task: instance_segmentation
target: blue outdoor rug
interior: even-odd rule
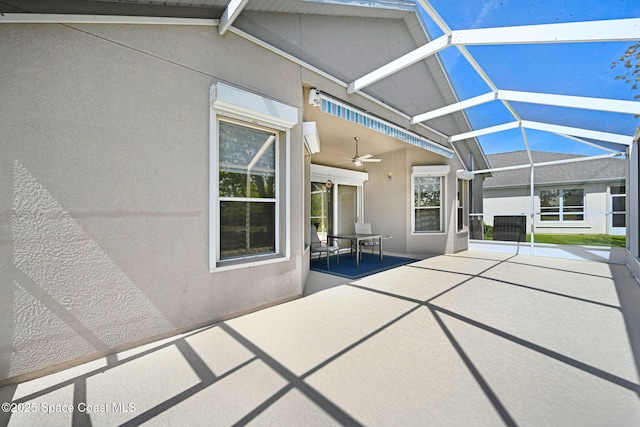
[[[363,254],[362,259],[358,268],[355,267],[355,256],[351,257],[349,253],[340,255],[340,262],[338,265],[336,256],[330,256],[330,268],[328,271],[326,261],[324,255],[320,261],[314,256],[311,260],[311,270],[323,273],[330,274],[350,279],[357,279],[413,262],[419,260],[385,255],[381,263],[378,254]]]

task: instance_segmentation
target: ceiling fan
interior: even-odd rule
[[[355,137],[356,146],[356,150],[354,158],[348,159],[345,158],[345,160],[350,160],[354,165],[358,167],[362,165],[363,162],[381,162],[381,159],[373,158],[372,159],[373,155],[369,154],[366,154],[362,156],[359,156],[358,151],[358,147],[359,137]]]

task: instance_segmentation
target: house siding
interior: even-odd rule
[[[0,79],[3,89],[0,117],[0,275],[5,291],[0,300],[0,380],[17,381],[301,296],[309,272],[307,215],[309,183],[304,158],[301,120],[307,103],[303,88],[314,86],[374,115],[446,145],[446,138],[359,94],[346,95],[345,86],[229,31],[222,37],[214,26],[55,24],[0,24]],[[299,123],[290,129],[290,173],[287,184],[290,195],[290,240],[281,239],[291,256],[273,263],[209,272],[210,87],[219,81],[299,109]],[[448,159],[415,147],[381,155],[383,164],[373,164],[364,190],[366,219],[394,239],[385,242],[385,250],[403,253],[450,253],[467,248],[465,233],[455,234],[456,170],[462,167],[456,158]],[[236,24],[280,48],[346,80],[376,66],[415,46],[403,20],[348,19],[251,12],[241,15]],[[411,166],[451,164],[445,193],[446,233],[411,235]],[[423,62],[402,74],[370,86],[376,98],[421,109],[423,100],[442,101],[441,88],[425,89],[434,82]],[[421,75],[427,83],[415,89],[400,83]],[[441,121],[443,129],[459,130],[458,122],[448,118]],[[393,182],[386,181],[390,164],[394,172]],[[387,57],[371,55],[371,45]]]
[[[541,222],[538,214],[535,219],[536,223],[535,232],[542,234],[609,234],[609,215],[604,214],[611,210],[609,192],[610,186],[624,185],[623,181],[580,184],[561,183],[551,186],[536,186],[534,193],[534,204],[536,213],[540,213],[540,190],[546,188],[583,188],[585,197],[584,209],[586,213],[584,221],[550,222]],[[530,189],[526,187],[513,187],[515,188],[484,189],[484,211],[483,218],[485,224],[493,226],[493,219],[495,215],[525,215],[527,219],[527,233],[531,233],[531,212]]]
[[[0,73],[3,91],[0,113],[0,266],[3,289],[0,314],[0,380],[86,357],[109,353],[117,348],[214,321],[301,295],[306,266],[302,259],[302,234],[300,220],[291,221],[291,260],[282,262],[216,273],[209,273],[209,86],[220,80],[297,107],[302,107],[302,88],[298,66],[230,33],[222,38],[214,27],[107,25],[13,25],[0,25]],[[303,162],[291,161],[291,218],[302,218]],[[291,129],[291,159],[302,159],[301,125]]]

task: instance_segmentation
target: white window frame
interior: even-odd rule
[[[552,187],[540,189],[538,194],[538,198],[540,217],[540,225],[545,224],[574,224],[585,223],[587,220],[587,209],[586,204],[587,204],[585,188],[578,186],[568,187]],[[547,220],[543,219],[544,216],[553,215],[553,213],[543,212],[542,199],[542,192],[547,191],[553,191],[557,189],[560,193],[559,197],[558,216],[558,220]],[[564,197],[564,192],[568,190],[582,190],[583,195],[582,200],[582,212],[565,212]],[[564,220],[564,214],[571,215],[583,215],[583,220]]]
[[[275,225],[274,223],[275,244],[273,252],[260,253],[243,255],[223,260],[220,259],[220,244],[222,240],[220,235],[221,229],[217,227],[217,239],[218,257],[216,261],[222,263],[227,262],[267,256],[272,256],[280,253],[280,244],[279,240],[280,226],[280,184],[281,180],[280,167],[280,131],[269,127],[259,126],[246,122],[219,115],[217,119],[218,130],[222,122],[249,129],[254,129],[260,131],[276,134],[273,143],[275,149],[274,182],[275,193],[273,198],[260,198],[225,196],[220,196],[218,191],[217,218],[221,220],[220,206],[221,202],[237,202],[260,203],[273,203],[275,212]],[[220,163],[218,162],[217,166],[219,178]]]
[[[464,170],[458,170],[456,174],[457,178],[456,187],[456,228],[457,233],[464,233],[469,231],[469,219],[470,197],[470,192],[469,188],[474,177],[474,173]],[[457,205],[461,199],[462,201],[463,215],[462,228],[458,222],[458,209],[461,207]],[[459,196],[461,182],[463,185],[463,193],[462,198]]]
[[[446,207],[447,193],[447,176],[450,171],[450,165],[440,165],[438,166],[416,166],[412,167],[410,192],[411,208],[410,214],[411,218],[411,233],[414,235],[435,235],[447,233],[447,211]],[[440,194],[440,230],[436,231],[419,231],[415,229],[415,212],[416,208],[415,203],[415,178],[419,177],[439,177],[441,189]]]
[[[366,172],[355,171],[314,164],[311,164],[310,182],[325,182],[331,179],[333,186],[331,190],[336,195],[340,185],[345,185],[357,187],[357,198],[356,215],[359,222],[364,222],[364,184],[369,178],[369,174]],[[338,203],[334,203],[333,222],[332,226],[336,231],[338,226]]]
[[[615,235],[626,235],[627,219],[627,210],[623,211],[614,211],[614,200],[618,198],[624,198],[625,208],[628,202],[626,187],[627,187],[626,182],[616,184],[611,184],[607,186],[607,210],[610,211],[610,215],[608,215],[608,233]],[[625,225],[621,227],[614,226],[614,216],[619,214],[625,214]],[[625,187],[625,193],[613,193],[612,188],[614,187]]]
[[[209,266],[210,272],[216,272],[278,262],[289,261],[291,254],[291,205],[290,184],[291,170],[290,147],[290,129],[299,122],[298,109],[259,95],[222,83],[216,83],[210,87],[210,98],[209,121],[210,125],[209,142]],[[279,137],[284,134],[285,165],[281,165],[280,158],[282,154],[280,150],[281,140],[276,146],[276,198],[275,253],[263,254],[254,254],[227,260],[220,260],[219,246],[220,238],[220,210],[218,152],[218,122],[225,119],[248,127],[265,128],[276,133]],[[285,204],[284,219],[280,213],[281,203]],[[284,241],[280,238],[283,224],[285,228]],[[284,194],[281,193],[281,186],[284,181]]]

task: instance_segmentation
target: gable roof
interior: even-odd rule
[[[603,181],[624,180],[626,175],[626,162],[619,158],[599,158],[585,161],[544,166],[536,166],[534,174],[535,184],[573,184]],[[492,176],[484,179],[484,189],[491,189],[530,186],[530,168],[517,169],[502,171],[494,171]],[[492,168],[497,168],[527,164],[529,161],[526,150],[498,154],[488,155],[487,158]],[[573,159],[584,157],[579,155],[535,151],[531,151],[534,163]]]

